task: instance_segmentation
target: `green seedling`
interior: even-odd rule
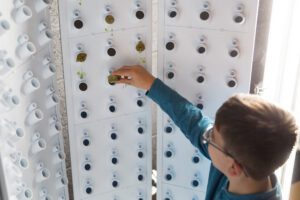
[[[146,58],[144,57],[140,57],[139,59],[140,61],[141,66],[142,65],[146,64]]]
[[[78,71],[77,74],[78,75],[80,79],[84,79],[84,78],[86,75],[86,73],[82,71]]]

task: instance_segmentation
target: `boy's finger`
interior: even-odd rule
[[[133,67],[129,66],[123,66],[118,69],[131,69]]]
[[[131,76],[132,73],[131,70],[127,69],[119,69],[115,71],[114,70],[111,74],[113,75],[126,76],[128,77]]]
[[[132,84],[132,80],[131,79],[127,79],[121,78],[123,79],[119,79],[121,80],[114,82],[118,84],[121,83],[127,84],[131,85]]]

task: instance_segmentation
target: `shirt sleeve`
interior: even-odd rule
[[[210,159],[208,152],[208,146],[202,143],[201,140],[202,135],[207,129],[211,127],[213,123],[211,119],[203,115],[200,109],[195,106],[183,97],[163,83],[158,77],[153,83],[150,89],[146,93],[146,95],[159,105],[162,110],[169,116],[180,129],[186,137],[195,147],[199,149],[204,156]]]

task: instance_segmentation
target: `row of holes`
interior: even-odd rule
[[[73,26],[77,29],[82,29],[84,25],[84,23],[82,19],[79,15],[79,13],[76,9],[76,11],[74,11],[76,17],[75,18],[73,21]],[[239,12],[233,15],[233,21],[238,24],[243,24],[245,21],[245,17],[243,13]],[[211,14],[209,10],[204,10],[199,14],[199,18],[203,21],[207,21],[211,18]],[[107,14],[106,16],[105,14],[104,21],[107,22],[105,23],[110,25],[115,23],[115,17],[111,14]],[[178,10],[175,8],[170,8],[167,13],[168,17],[172,18],[176,18],[178,15]],[[144,19],[145,15],[144,11],[142,10],[138,10],[136,11],[135,12],[135,17],[139,20],[140,20]]]
[[[238,48],[231,48],[233,49],[229,49],[228,54],[230,57],[234,58],[238,57],[240,53]],[[173,41],[168,41],[165,45],[166,50],[171,51],[175,49],[175,42]],[[112,57],[116,56],[117,52],[115,48],[114,47],[110,47],[106,50],[108,56]],[[198,54],[205,54],[207,50],[207,49],[206,45],[201,45],[196,49]],[[145,47],[144,45],[142,42],[142,44],[144,47],[144,48],[139,47],[141,46],[141,43],[138,43],[136,46],[136,50],[139,52],[144,51]],[[78,53],[76,58],[77,62],[83,62],[86,60],[78,59],[83,53],[81,52],[79,53]],[[78,61],[79,60],[81,61]]]

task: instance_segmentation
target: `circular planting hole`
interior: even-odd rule
[[[195,187],[199,186],[199,181],[197,180],[193,180],[192,182],[192,186]]]
[[[117,134],[115,133],[111,133],[111,138],[112,140],[116,140],[117,138]]]
[[[3,20],[3,22],[2,20],[0,24],[1,26],[4,30],[9,30],[10,28],[10,24],[6,21]]]
[[[175,75],[174,72],[168,72],[167,75],[168,79],[173,79]]]
[[[145,15],[143,11],[140,10],[136,12],[136,18],[140,20],[143,19]]]
[[[200,158],[198,156],[194,156],[192,159],[193,163],[199,163],[200,162]]]
[[[93,190],[91,187],[87,187],[85,191],[86,191],[87,194],[92,194]]]
[[[20,101],[18,97],[14,95],[13,97],[12,95],[11,101],[14,105],[18,105]]]
[[[81,118],[85,119],[89,116],[88,115],[87,111],[82,111],[80,114]]]
[[[107,54],[112,57],[116,55],[116,50],[114,48],[110,48],[107,50]]]
[[[239,53],[237,49],[233,49],[229,51],[229,55],[232,57],[236,57],[240,54]]]
[[[31,85],[35,88],[39,88],[40,86],[40,81],[39,83],[38,79],[34,78],[32,79],[31,80]]]
[[[172,157],[172,152],[170,151],[166,151],[165,154],[166,157],[168,158]]]
[[[137,104],[140,108],[141,107],[144,105],[143,101],[139,99],[138,101],[137,99]]]
[[[245,19],[243,15],[239,14],[235,15],[233,18],[234,22],[238,24],[242,24],[243,23]]]
[[[38,146],[43,149],[46,148],[46,142],[43,140],[39,140],[38,142]]]
[[[90,164],[86,164],[85,163],[84,168],[86,171],[90,171],[91,169],[91,165]]]
[[[79,89],[82,91],[86,91],[88,88],[88,87],[87,83],[83,82],[82,81],[79,85]]]
[[[205,106],[201,103],[199,103],[198,102],[197,107],[202,110],[204,107]]]
[[[232,88],[236,86],[237,84],[235,80],[229,80],[227,84],[228,86],[228,87]]]
[[[50,175],[50,171],[46,169],[43,169],[42,171],[42,175],[44,178],[48,178]]]
[[[118,181],[114,181],[113,180],[112,185],[114,188],[118,187]]]
[[[26,197],[24,198],[31,199],[33,195],[31,190],[27,189],[24,191],[24,195]]]
[[[7,67],[12,68],[16,65],[15,64],[13,60],[9,58],[8,59],[7,58],[5,62]]]
[[[197,50],[199,54],[204,54],[206,52],[206,48],[204,46],[200,46]]]
[[[144,178],[143,175],[139,174],[141,175],[138,175],[138,179],[139,181],[143,181]]]
[[[18,128],[16,130],[16,136],[21,138],[22,137],[26,134],[24,132],[23,129],[19,128]]]
[[[204,21],[208,20],[210,16],[209,12],[207,11],[202,11],[200,14],[200,19]]]
[[[25,169],[28,167],[28,163],[27,159],[23,158],[21,158],[19,162],[20,166]]]
[[[23,15],[24,14],[26,16],[31,17],[32,16],[32,12],[30,8],[25,6],[22,8]]]
[[[168,16],[171,18],[175,18],[177,16],[177,12],[175,10],[171,10],[168,12]]]
[[[169,181],[173,179],[171,178],[173,178],[171,174],[166,174],[165,177],[166,180]]]
[[[109,106],[109,111],[113,113],[116,111],[116,107],[114,105],[110,105],[112,106]]]
[[[83,21],[79,19],[76,19],[74,22],[74,27],[78,29],[81,29],[83,26]]]
[[[138,157],[141,158],[143,158],[144,155],[143,152],[139,151],[138,153]]]
[[[198,76],[197,79],[198,84],[199,83],[203,83],[205,79],[204,76]]]
[[[166,45],[166,49],[169,50],[173,50],[175,48],[175,44],[172,42],[167,42]]]
[[[168,126],[166,127],[165,128],[165,132],[167,133],[171,133],[173,131],[172,127]]]
[[[88,139],[84,139],[83,142],[84,147],[85,146],[89,146],[90,144],[90,140]]]
[[[29,52],[34,53],[36,50],[35,46],[31,43],[29,43],[31,42],[27,43],[26,47]]]
[[[36,110],[35,113],[35,117],[40,120],[43,118],[43,115],[41,111],[40,110]]]

